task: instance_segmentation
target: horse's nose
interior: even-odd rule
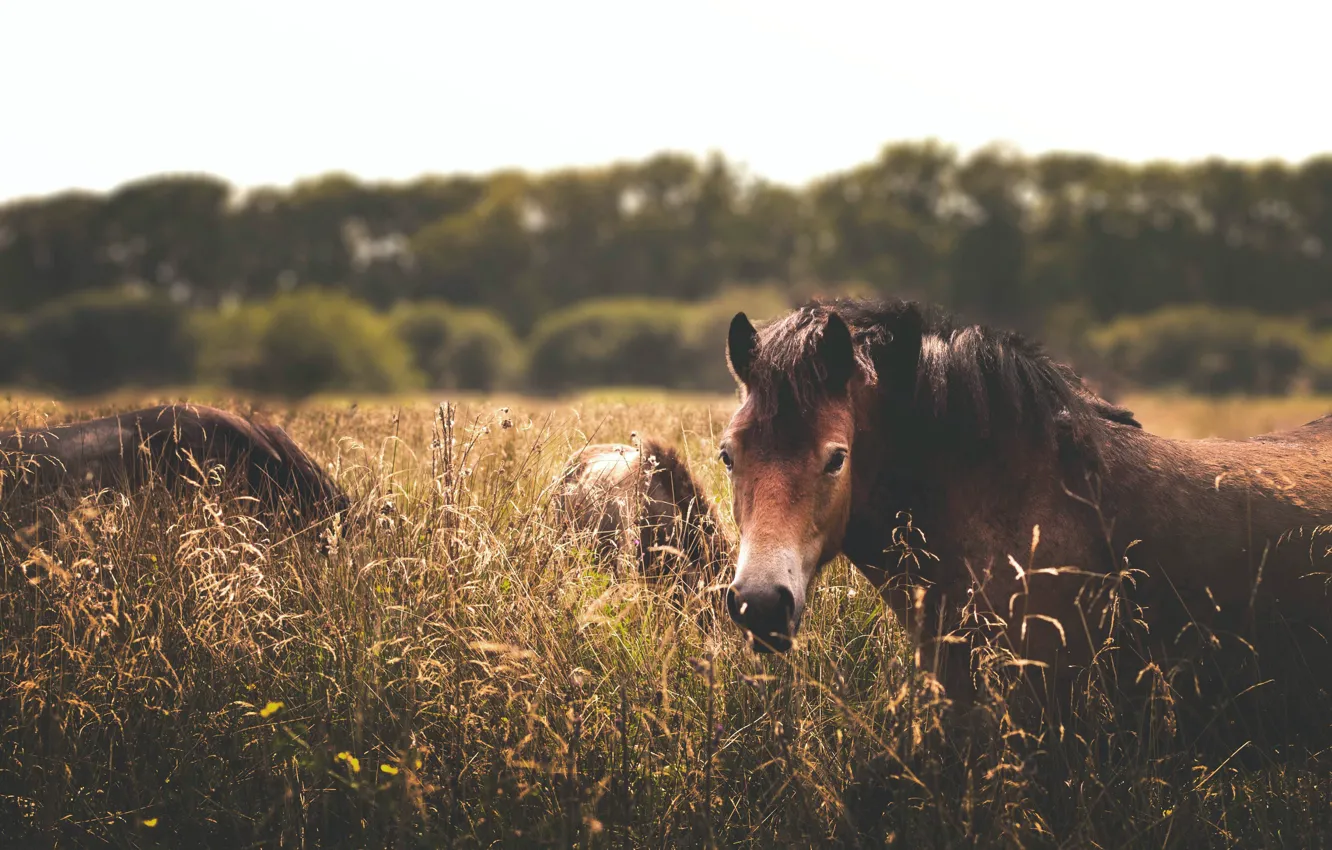
[[[752,633],[755,637],[754,648],[761,652],[774,651],[783,652],[790,648],[795,604],[793,592],[784,585],[774,583],[742,587],[734,584],[727,589],[726,598],[727,608],[731,617],[738,625]]]

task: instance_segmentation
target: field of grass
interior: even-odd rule
[[[53,519],[41,546],[8,559],[0,584],[0,846],[237,847],[753,846],[1306,847],[1322,845],[1332,826],[1332,781],[1317,766],[1196,751],[1152,711],[1122,709],[1113,698],[1076,730],[1024,729],[1006,704],[1006,682],[995,672],[980,712],[962,727],[926,678],[869,585],[840,561],[826,571],[812,597],[797,649],[784,658],[749,655],[708,587],[655,587],[596,561],[586,540],[563,532],[547,497],[564,458],[587,441],[627,441],[635,430],[680,445],[729,520],[728,490],[714,448],[734,400],[606,392],[572,400],[469,399],[460,403],[450,441],[432,401],[263,403],[258,408],[322,460],[376,521],[370,533],[329,548],[258,527],[227,494],[201,488],[178,508],[153,493],[95,504]],[[1175,436],[1235,436],[1302,423],[1332,409],[1329,398],[1223,403],[1146,396],[1125,399],[1150,429]],[[126,409],[126,398],[69,406],[13,397],[7,406],[26,424]],[[249,402],[202,399],[249,412]]]

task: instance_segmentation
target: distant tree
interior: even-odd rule
[[[231,192],[229,185],[215,178],[198,176],[169,176],[138,181],[121,187],[110,195],[104,207],[105,224],[101,233],[101,249],[123,281],[141,283],[181,301],[196,300],[213,304],[231,272],[226,240],[227,206]]]
[[[682,304],[662,299],[609,299],[589,302],[547,316],[533,328],[528,379],[530,388],[541,393],[554,393],[581,386],[642,385],[665,387],[687,387],[690,376],[687,340],[689,313]]]
[[[818,181],[810,188],[816,218],[810,236],[815,276],[825,281],[866,280],[884,292],[908,293],[937,301],[947,298],[945,261],[956,239],[951,210],[960,201],[953,187],[956,178],[957,156],[953,149],[930,142],[922,144],[904,144],[887,146],[876,162]]]
[[[1301,320],[1268,318],[1246,310],[1221,310],[1198,305],[1160,310],[1142,317],[1123,317],[1092,333],[1090,343],[1115,370],[1139,383],[1149,385],[1177,385],[1191,392],[1214,394],[1237,393],[1278,394],[1288,392],[1301,373],[1320,380],[1325,340],[1313,335]]]
[[[939,301],[982,318],[1035,331],[1075,308],[1097,323],[1194,303],[1273,314],[1332,312],[1332,155],[1300,164],[1231,162],[1129,164],[1087,155],[1053,154],[1032,158],[995,146],[962,157],[951,147],[929,141],[887,145],[875,159],[795,189],[766,183],[721,157],[665,153],[639,161],[537,174],[426,177],[403,183],[371,183],[334,173],[286,187],[237,192],[213,177],[174,174],[135,181],[105,195],[75,192],[0,205],[0,308],[19,314],[78,292],[107,290],[128,282],[197,307],[252,302],[316,282],[384,311],[404,302],[434,300],[491,310],[523,337],[547,314],[591,300],[645,296],[699,303],[736,284],[773,282],[793,293],[866,287],[873,292]]]
[[[103,239],[105,199],[92,193],[70,192],[46,198],[16,202],[0,208],[0,304],[11,310],[24,310],[78,291],[105,288],[115,280],[114,268],[103,252]]]
[[[726,330],[735,314],[742,309],[757,320],[775,317],[792,305],[782,293],[768,286],[728,291],[701,302],[632,297],[589,300],[544,317],[533,330],[530,340],[527,375],[529,388],[541,393],[555,393],[586,386],[634,385],[725,392],[735,386],[722,354]]]
[[[415,297],[440,299],[463,305],[489,306],[499,311],[520,327],[528,327],[549,303],[550,295],[538,289],[535,267],[538,257],[533,233],[545,225],[538,212],[529,206],[525,183],[519,176],[497,178],[484,199],[467,211],[441,219],[413,236],[411,247],[418,267]]]
[[[23,375],[22,359],[23,355],[23,323],[12,317],[0,315],[0,386],[8,386],[18,383]]]
[[[978,152],[959,169],[956,176],[958,194],[967,201],[954,215],[961,221],[949,264],[950,300],[1005,324],[1019,326],[1030,313],[1031,304],[1025,287],[1027,246],[1025,230],[1029,196],[1035,192],[1026,161],[997,147]]]
[[[811,277],[811,261],[816,234],[813,212],[805,197],[796,190],[760,181],[750,186],[737,201],[734,213],[728,220],[722,243],[726,256],[727,280],[791,282]]]

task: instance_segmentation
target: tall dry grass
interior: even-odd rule
[[[981,708],[963,719],[950,712],[868,584],[840,561],[819,580],[796,651],[781,659],[751,656],[706,587],[652,586],[595,560],[590,541],[563,528],[548,497],[565,456],[588,441],[627,440],[633,431],[657,434],[685,448],[693,468],[729,516],[727,485],[713,454],[732,405],[726,400],[639,397],[564,403],[469,400],[449,421],[434,404],[356,405],[333,401],[265,412],[331,468],[371,520],[365,534],[333,545],[268,531],[229,493],[204,486],[174,503],[162,491],[93,500],[49,517],[42,533],[10,535],[0,592],[0,842],[3,846],[238,847],[744,846],[1303,847],[1320,845],[1331,823],[1332,781],[1313,763],[1240,758],[1195,747],[1174,729],[1169,693],[1132,704],[1089,680],[1079,715],[1063,728],[1025,721],[1018,682],[997,654],[981,658]],[[16,412],[28,425],[63,408],[21,402]]]

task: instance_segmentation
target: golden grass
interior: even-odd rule
[[[1331,786],[1324,774],[1300,764],[1253,768],[1179,744],[1156,714],[1128,715],[1106,700],[1075,735],[1023,727],[1008,705],[1012,684],[992,670],[983,709],[961,731],[867,583],[841,562],[828,570],[813,593],[798,649],[783,659],[753,657],[707,592],[617,577],[553,517],[548,490],[566,455],[587,441],[627,441],[633,431],[656,434],[685,448],[695,471],[729,516],[726,482],[713,455],[733,400],[608,392],[572,400],[469,399],[459,407],[451,446],[431,400],[355,404],[345,399],[258,407],[329,466],[375,520],[373,530],[326,553],[310,541],[270,535],[223,493],[199,490],[175,506],[156,493],[99,502],[53,518],[47,536],[17,543],[0,582],[0,846],[443,847],[554,846],[1314,846],[1328,823]],[[1244,413],[1243,424],[1305,418],[1301,402],[1278,402],[1267,413],[1145,397],[1130,400],[1148,423],[1185,436],[1227,427],[1217,416]],[[126,408],[123,396],[65,406],[26,397],[9,402],[25,423]],[[247,411],[249,404],[213,394],[197,398]]]
[[[1127,407],[1133,410],[1144,427],[1163,436],[1192,439],[1213,437],[1238,439],[1263,433],[1294,428],[1332,412],[1332,396],[1295,396],[1275,398],[1257,398],[1240,396],[1217,399],[1191,396],[1142,393],[1130,395],[1120,401]]]

